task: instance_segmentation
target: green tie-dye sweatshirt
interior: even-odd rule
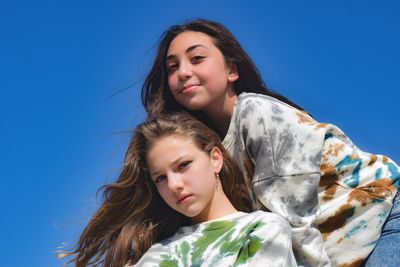
[[[180,227],[174,236],[155,244],[146,252],[135,266],[140,266],[149,267],[153,266],[168,267],[177,267],[202,266],[206,267],[215,266],[220,267],[247,266],[251,267],[264,266],[276,266],[285,267],[296,266],[292,248],[290,228],[289,224],[281,217],[272,213],[266,212],[259,211],[248,214],[242,212],[238,212],[219,219],[191,226]]]

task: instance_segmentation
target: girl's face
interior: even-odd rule
[[[223,160],[221,152],[218,148],[214,148],[210,155],[199,149],[195,143],[190,138],[176,134],[164,137],[154,143],[147,154],[147,164],[152,181],[154,182],[160,195],[169,206],[180,213],[191,218],[193,222],[202,222],[210,219],[207,211],[218,205],[218,201],[213,201],[217,195],[223,193],[221,183],[216,181],[215,173],[218,173],[221,169]]]
[[[168,72],[168,84],[171,91],[178,103],[190,110],[201,110],[205,111],[210,108],[210,105],[222,105],[228,91],[233,92],[233,83],[239,78],[235,64],[227,64],[222,53],[214,44],[211,38],[206,34],[199,32],[188,31],[180,34],[175,37],[171,43],[167,52],[166,65]]]

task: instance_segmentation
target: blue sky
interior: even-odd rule
[[[256,63],[267,85],[288,97],[309,111],[317,120],[336,124],[351,137],[355,144],[365,151],[387,155],[400,163],[399,119],[400,29],[399,4],[395,1],[178,1],[127,1],[20,1],[2,0],[0,4],[0,116],[1,120],[0,143],[2,151],[0,158],[1,182],[0,210],[2,214],[0,222],[0,255],[2,267],[35,266],[60,266],[63,262],[55,259],[55,251],[65,243],[72,246],[99,203],[95,193],[100,186],[115,179],[120,168],[130,132],[145,116],[140,101],[140,87],[152,61],[155,44],[162,32],[169,26],[191,18],[200,17],[216,20],[230,28]],[[134,86],[115,94],[135,82]]]

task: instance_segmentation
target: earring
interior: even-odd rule
[[[218,191],[218,186],[220,179],[219,173],[215,173],[216,184],[215,185],[216,190]]]

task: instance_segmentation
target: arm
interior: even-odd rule
[[[385,156],[366,153],[357,148],[343,132],[333,125],[329,125],[327,131],[328,133],[324,143],[321,165],[320,200],[321,213],[316,222],[320,231],[326,239],[324,244],[333,264],[338,265],[350,265],[355,262],[365,259],[370,254],[381,234],[381,228],[386,220],[392,206],[393,198],[397,191],[398,180],[400,176],[399,167],[391,160]]]
[[[242,102],[236,119],[238,126],[239,141],[246,151],[242,160],[246,161],[246,157],[253,163],[254,171],[252,178],[253,189],[259,201],[271,211],[280,215],[288,221],[292,228],[293,246],[298,264],[304,266],[329,266],[329,260],[324,250],[321,233],[312,225],[316,219],[319,207],[318,198],[318,186],[320,178],[320,160],[324,137],[324,131],[319,128],[317,123],[305,114],[280,102],[275,101],[261,95],[259,99],[246,99]]]

